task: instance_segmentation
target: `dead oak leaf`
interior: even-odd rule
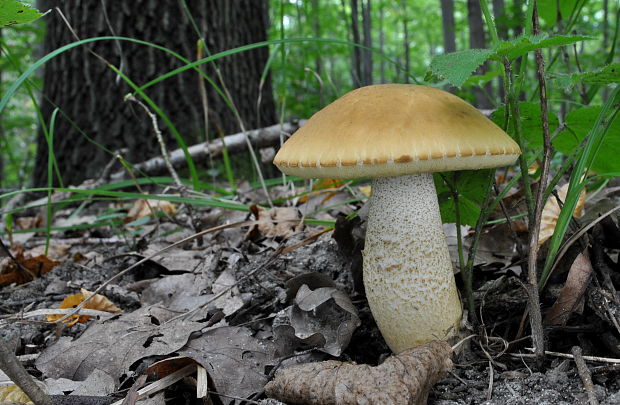
[[[62,263],[51,259],[44,255],[40,255],[33,257],[29,254],[24,252],[23,248],[20,245],[12,247],[11,252],[15,260],[8,258],[2,261],[4,264],[0,270],[0,286],[9,285],[13,283],[20,284],[26,283],[51,271],[56,266]]]
[[[116,313],[121,311],[121,309],[117,307],[106,297],[99,294],[97,294],[84,305],[84,308]],[[93,293],[87,290],[82,288],[80,293],[68,296],[63,300],[59,306],[62,309],[74,308],[85,300],[93,295]],[[90,319],[90,316],[84,315],[72,315],[63,322],[67,322],[67,326],[71,326],[78,322],[85,323]],[[51,314],[46,316],[46,320],[49,322],[54,322],[65,316],[61,314]]]
[[[424,345],[390,357],[380,365],[375,367],[335,361],[329,361],[303,364],[278,371],[274,380],[268,383],[265,388],[266,394],[281,401],[299,404],[318,405],[332,404],[347,405],[367,404],[372,405],[421,405],[426,404],[429,391],[436,382],[440,380],[453,365],[450,359],[451,349],[449,344],[443,341],[432,341]]]

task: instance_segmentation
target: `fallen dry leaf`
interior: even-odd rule
[[[316,363],[309,363],[280,370],[276,374],[275,379],[267,384],[265,388],[266,394],[281,401],[299,404],[320,405],[334,404],[343,405],[356,405],[360,404],[377,405],[421,405],[426,404],[429,391],[436,382],[441,379],[452,366],[450,358],[451,348],[449,344],[443,341],[433,341],[421,346],[392,356],[379,366],[374,367],[336,361],[328,361]]]
[[[33,257],[29,254],[24,252],[23,248],[19,245],[12,247],[11,251],[16,261],[9,258],[4,258],[1,264],[0,271],[0,287],[14,283],[19,284],[23,284],[43,275],[49,272],[56,266],[62,263],[51,259],[44,255],[40,255]]]
[[[14,385],[7,385],[5,386],[0,386],[0,401],[4,401],[17,403],[24,404],[34,404],[30,399],[18,386]]]
[[[572,313],[579,307],[585,292],[589,284],[593,268],[586,249],[576,257],[570,269],[565,283],[561,291],[559,296],[547,314],[544,320],[544,325],[565,325]]]
[[[547,201],[543,209],[539,234],[538,244],[541,245],[552,236],[560,214],[561,209],[555,196],[551,195]],[[574,217],[580,218],[584,214],[585,200],[586,194],[584,189],[579,196],[579,200],[573,214]],[[567,183],[557,191],[558,196],[561,201],[565,201],[569,184]]]
[[[84,305],[84,308],[116,313],[121,311],[121,309],[117,307],[106,297],[97,293],[92,299]],[[60,309],[74,308],[86,299],[93,295],[93,293],[87,290],[82,288],[80,293],[68,296],[64,299],[59,306]],[[85,323],[90,319],[90,316],[84,315],[73,315],[62,322],[67,323],[67,326],[71,326],[78,322]],[[49,322],[54,322],[63,317],[63,314],[51,314],[46,316],[46,320]]]
[[[97,321],[88,327],[84,333],[77,338],[63,336],[43,351],[36,361],[36,367],[50,378],[69,378],[75,380],[84,380],[98,369],[113,377],[117,384],[119,378],[128,371],[133,364],[141,359],[153,356],[164,356],[177,351],[186,344],[191,334],[203,328],[205,324],[177,319],[171,320],[180,313],[155,306],[148,306],[115,318]]]
[[[250,210],[255,217],[260,223],[250,228],[246,234],[246,239],[254,239],[260,236],[267,238],[288,238],[299,232],[303,226],[300,220],[300,216],[299,212],[296,208],[288,207],[275,207],[268,210],[256,205],[251,205]]]
[[[176,211],[175,205],[168,201],[163,200],[145,199],[138,199],[134,204],[127,214],[127,222],[134,221],[148,216],[152,216],[160,212],[169,215],[174,215]]]
[[[300,348],[315,347],[319,350],[338,357],[349,343],[354,331],[361,324],[357,311],[346,294],[334,287],[316,287],[312,289],[303,283],[296,291],[294,303],[277,314],[273,322],[273,330],[275,342],[279,355],[284,356],[292,354],[295,350]]]
[[[207,370],[213,389],[219,394],[223,394],[222,401],[226,404],[233,400],[223,400],[227,397],[247,398],[251,395],[262,390],[267,381],[266,370],[267,366],[273,365],[273,358],[274,348],[271,342],[253,337],[250,330],[243,327],[232,326],[230,327],[215,327],[207,331],[200,337],[190,340],[185,347],[176,351],[179,355],[191,358]]]

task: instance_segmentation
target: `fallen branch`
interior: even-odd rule
[[[213,158],[221,155],[225,145],[229,153],[236,153],[244,150],[248,147],[245,142],[244,133],[239,133],[226,136],[222,139],[217,139],[212,141],[194,145],[188,148],[189,153],[193,160],[198,161],[203,161],[210,157]],[[289,123],[279,124],[264,128],[248,131],[247,135],[251,143],[255,147],[262,148],[279,144],[282,135],[287,134],[291,134],[306,122],[306,119]],[[134,170],[148,174],[153,174],[161,172],[166,169],[166,162],[161,156],[133,165]],[[186,164],[185,156],[182,149],[178,149],[169,153],[169,160],[172,166],[176,168],[180,167]],[[128,173],[124,170],[112,174],[110,180],[117,181],[124,179]]]

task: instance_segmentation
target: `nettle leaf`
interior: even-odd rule
[[[558,35],[550,37],[545,34],[533,36],[523,36],[512,41],[501,41],[498,46],[492,49],[472,49],[446,54],[433,56],[430,66],[430,70],[434,75],[445,79],[453,85],[459,87],[463,85],[476,69],[489,59],[499,60],[500,61],[504,58],[515,59],[526,54],[531,51],[549,47],[566,45],[585,40],[593,39],[593,37],[578,35],[567,36],[565,35]]]
[[[538,149],[543,147],[542,118],[540,103],[523,102],[518,103],[520,116],[522,135],[528,149]],[[493,113],[491,118],[498,126],[502,127],[504,119],[505,110],[505,106],[502,106]],[[559,124],[558,118],[550,111],[548,116],[549,124],[549,130],[551,134],[558,128]],[[515,139],[514,127],[512,124],[507,132]]]
[[[28,5],[16,0],[2,0],[0,3],[0,27],[5,27],[13,25],[27,23],[35,20],[44,15],[36,9]]]
[[[471,49],[442,55],[436,55],[432,60],[430,66],[431,72],[436,75],[447,80],[452,84],[456,86],[460,86],[471,76],[473,72],[487,60],[495,52],[491,49]]]
[[[588,106],[573,111],[566,116],[565,120],[567,128],[560,133],[553,141],[553,146],[559,151],[567,155],[573,152],[587,135],[594,124],[601,110],[601,106]],[[591,170],[600,174],[620,172],[620,143],[620,119],[615,119],[609,128],[604,141],[592,165]]]
[[[509,59],[515,59],[537,49],[540,49],[555,46],[562,46],[586,40],[594,39],[593,37],[580,35],[557,35],[549,37],[545,34],[539,34],[541,35],[529,36],[523,36],[511,41],[502,41],[498,46],[496,51],[493,56],[494,59],[500,59],[505,56]]]
[[[610,84],[608,83],[620,83],[620,62],[614,62],[595,71],[577,73],[567,74],[557,73],[553,74],[549,74],[549,78],[556,81],[557,84],[562,88],[569,90],[577,83]]]
[[[454,185],[458,191],[459,195],[459,206],[461,221],[461,225],[466,225],[475,226],[481,210],[481,205],[488,189],[489,170],[483,170],[461,171],[457,172],[456,181]],[[454,172],[434,173],[434,179],[438,197],[442,221],[444,223],[456,223],[456,212],[453,195],[451,189],[444,182],[442,176],[446,178],[449,182],[454,182]]]

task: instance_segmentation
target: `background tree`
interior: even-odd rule
[[[110,151],[127,148],[126,160],[137,162],[160,153],[150,121],[142,109],[122,100],[131,89],[84,46],[56,56],[45,67],[42,108],[43,119],[48,123],[55,106],[61,111],[55,125],[54,151],[65,183],[77,184],[86,178],[95,177],[112,157],[104,148]],[[77,0],[70,2],[43,0],[39,6],[43,10],[58,6],[79,38],[114,35],[139,39],[165,46],[191,60],[196,59],[198,38],[205,37],[208,51],[214,53],[247,44],[267,40],[267,0],[226,0],[158,2],[143,0],[118,3]],[[269,54],[266,47],[249,52],[241,53],[216,61],[220,74],[216,73],[214,64],[205,67],[208,75],[228,90],[246,128],[261,127],[275,123],[275,112],[269,77],[260,90],[258,84]],[[171,119],[187,143],[204,139],[206,121],[199,91],[199,75],[190,70],[148,89],[147,93]],[[178,60],[154,48],[123,41],[99,41],[91,49],[121,69],[135,83],[141,84],[179,66]],[[239,131],[239,124],[220,96],[207,83],[208,119],[210,132],[226,134]],[[57,12],[46,16],[48,26],[43,48],[48,52],[74,41],[74,37]],[[38,185],[46,184],[48,152],[44,137],[40,133],[33,182]],[[176,145],[174,138],[160,122],[167,143]],[[261,105],[256,107],[262,90]]]

